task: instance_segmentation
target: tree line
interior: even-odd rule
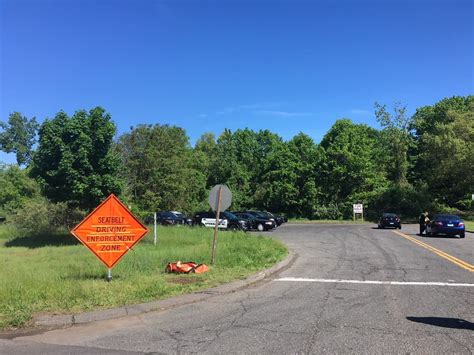
[[[178,210],[190,213],[207,208],[207,192],[217,183],[227,184],[233,193],[233,209],[256,208],[311,219],[337,219],[351,217],[353,203],[363,203],[369,216],[374,217],[384,211],[392,211],[412,218],[425,209],[436,211],[458,210],[472,213],[474,206],[471,196],[474,192],[474,96],[445,98],[434,105],[419,108],[409,117],[404,106],[396,104],[390,109],[376,102],[374,112],[381,129],[377,129],[345,119],[337,120],[319,143],[303,132],[286,141],[270,130],[253,131],[247,128],[233,131],[226,129],[217,137],[211,133],[204,133],[192,147],[184,128],[162,124],[140,124],[115,139],[116,127],[110,115],[101,107],[77,111],[71,117],[62,111],[39,125],[34,117],[29,119],[17,112],[12,113],[6,122],[0,122],[0,150],[16,154],[17,166],[2,166],[0,170],[0,215],[28,221],[34,211],[42,210],[63,225],[91,210],[111,193],[117,194],[139,215],[144,216],[158,210]],[[47,224],[52,224],[51,217],[45,218]]]

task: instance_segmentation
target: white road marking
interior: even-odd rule
[[[307,282],[330,283],[338,283],[361,284],[389,285],[399,285],[422,286],[437,286],[460,287],[474,287],[474,284],[466,283],[460,283],[438,282],[416,282],[394,281],[382,281],[360,280],[352,280],[330,279],[314,279],[306,278],[284,277],[286,278],[275,279],[275,281],[286,282]]]

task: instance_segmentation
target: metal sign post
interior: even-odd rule
[[[212,210],[216,212],[216,216],[214,230],[214,236],[212,249],[211,264],[215,263],[217,243],[217,236],[218,232],[219,222],[220,213],[225,211],[228,207],[229,208],[232,202],[232,194],[228,187],[224,185],[215,185],[211,190],[209,196],[209,204]]]
[[[214,230],[214,236],[213,240],[212,251],[211,264],[214,264],[215,262],[217,243],[218,229],[220,213],[221,206],[222,190],[222,186],[219,186],[217,203],[216,220]]]
[[[157,215],[155,211],[154,216],[154,245],[156,245],[157,241]]]

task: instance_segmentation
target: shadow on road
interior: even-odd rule
[[[413,322],[422,323],[435,326],[447,328],[459,329],[474,330],[474,323],[472,323],[463,319],[454,318],[434,317],[411,317],[407,317],[407,319]]]

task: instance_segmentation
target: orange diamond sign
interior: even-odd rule
[[[104,201],[79,224],[70,232],[97,256],[96,257],[106,265],[110,269],[136,244],[144,237],[148,230],[115,195],[112,194]]]

